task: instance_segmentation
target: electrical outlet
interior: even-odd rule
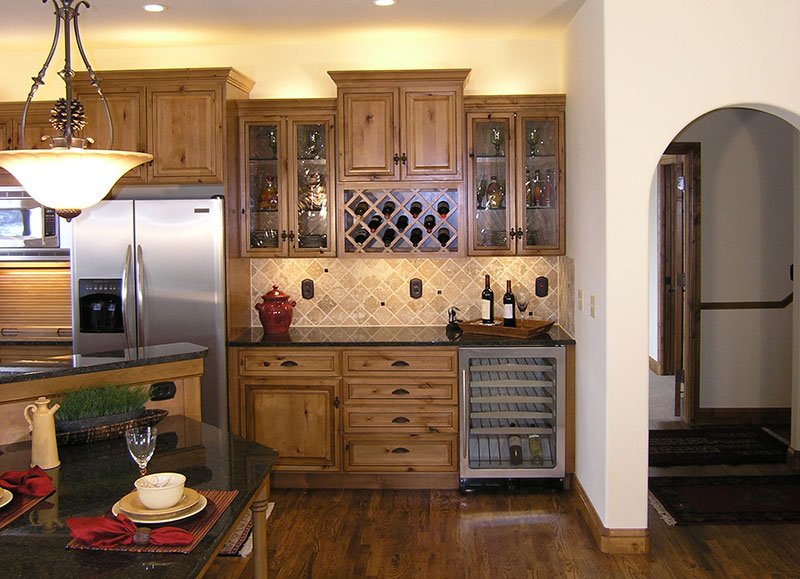
[[[595,296],[591,294],[590,299],[590,316],[593,318],[597,317],[596,316],[596,311]]]
[[[314,281],[310,279],[304,279],[301,283],[301,294],[304,299],[312,299],[314,296]]]
[[[409,289],[410,297],[414,299],[418,299],[422,297],[423,289],[423,284],[421,279],[415,278],[410,280]]]
[[[579,311],[583,311],[583,291],[582,289],[578,289],[577,296],[577,306]]]

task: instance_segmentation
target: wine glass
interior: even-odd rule
[[[540,145],[542,140],[541,138],[539,129],[535,128],[529,130],[526,136],[527,142],[530,147],[530,156],[533,157],[537,155],[541,154]]]
[[[501,154],[501,150],[503,142],[503,137],[501,129],[497,128],[492,128],[490,141],[494,145],[495,149],[495,154],[499,157]]]
[[[525,321],[525,312],[529,303],[530,298],[530,294],[526,290],[522,289],[517,292],[515,296],[516,300],[517,308],[519,309],[521,317],[522,325],[524,325]]]
[[[152,425],[147,427],[139,427],[127,429],[125,433],[127,445],[130,455],[139,467],[140,474],[143,476],[147,473],[147,465],[153,454],[156,446],[157,428]]]

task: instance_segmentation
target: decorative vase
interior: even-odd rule
[[[278,285],[273,285],[273,289],[262,296],[263,302],[255,304],[255,308],[259,313],[259,318],[265,332],[269,334],[274,334],[287,333],[291,324],[293,313],[293,309],[297,303],[293,300],[290,300],[290,296],[278,290]]]

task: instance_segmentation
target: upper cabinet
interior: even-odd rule
[[[392,71],[329,71],[337,86],[339,130],[337,140],[339,180],[344,182],[361,181],[439,180],[456,181],[463,179],[463,87],[469,75],[469,69],[448,70]]]
[[[151,163],[134,169],[121,179],[121,183],[180,184],[225,182],[226,103],[230,100],[246,98],[254,82],[230,67],[209,69],[195,69],[97,72],[111,112],[114,132],[113,149],[149,152],[155,157]],[[90,85],[87,73],[77,73],[74,84],[76,96],[83,102],[87,118],[86,134],[93,137],[97,148],[108,148],[110,141],[109,127],[99,95]]]
[[[564,121],[564,95],[466,97],[468,164],[467,195],[470,220],[469,225],[469,255],[561,255],[565,253]]]
[[[335,192],[333,144],[335,101],[331,99],[316,99],[303,101],[251,100],[237,102],[239,125],[240,190],[242,255],[253,257],[288,256],[329,256],[335,254],[334,229],[334,200]]]

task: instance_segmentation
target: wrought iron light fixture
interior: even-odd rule
[[[131,169],[153,159],[152,155],[146,153],[85,148],[94,141],[90,138],[79,138],[75,136],[85,125],[85,116],[82,103],[73,97],[72,78],[75,74],[71,67],[71,31],[74,31],[76,45],[91,80],[103,104],[109,126],[110,138],[109,149],[113,148],[113,127],[109,108],[98,79],[89,63],[81,41],[78,24],[80,6],[91,7],[86,0],[42,0],[43,4],[51,1],[55,9],[56,21],[54,37],[48,56],[39,74],[35,77],[23,109],[20,133],[21,149],[0,152],[0,165],[9,171],[35,200],[44,206],[55,209],[58,215],[69,220],[80,214],[81,210],[97,203],[106,196],[116,181]],[[25,149],[25,125],[28,108],[45,75],[55,53],[63,24],[64,34],[65,66],[58,74],[66,84],[66,98],[58,100],[51,113],[50,123],[61,134],[50,138],[50,149]]]

